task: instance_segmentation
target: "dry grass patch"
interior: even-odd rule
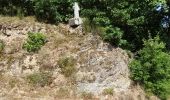
[[[62,88],[58,88],[60,89],[58,90],[56,95],[58,99],[59,98],[69,98],[70,94],[70,92],[68,88],[66,87],[60,87]]]
[[[65,77],[69,77],[73,75],[74,73],[75,75],[76,69],[75,64],[76,66],[76,60],[72,57],[62,57],[64,58],[60,58],[58,62],[58,64],[61,70],[61,73],[65,75]]]
[[[52,82],[52,74],[48,72],[38,72],[40,73],[35,73],[28,76],[27,75],[27,80],[31,85],[35,86],[39,86],[43,87],[47,85],[50,85]]]
[[[114,93],[114,89],[112,88],[107,88],[103,90],[103,94],[106,95],[113,95]]]
[[[21,22],[25,22],[34,23],[36,22],[36,18],[34,16],[24,17],[22,20],[18,17],[16,17],[12,16],[14,17],[6,16],[2,17],[4,16],[0,16],[0,23],[10,23],[17,24],[21,24]]]
[[[90,100],[88,99],[92,100],[94,96],[91,92],[82,92],[81,95],[82,98],[86,100]]]

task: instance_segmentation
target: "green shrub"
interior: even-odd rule
[[[139,51],[138,55],[135,60],[133,60],[130,64],[131,76],[133,80],[142,84],[148,92],[152,92],[160,97],[160,98],[165,99],[166,99],[166,96],[170,94],[170,92],[168,92],[170,89],[170,87],[168,87],[170,83],[170,56],[168,53],[164,52],[165,48],[165,44],[164,43],[160,41],[159,37],[155,37],[154,39],[150,39],[146,41],[144,41],[144,47],[143,49]]]
[[[114,93],[114,92],[113,88],[107,88],[103,90],[103,94],[106,95],[113,95]]]
[[[116,27],[112,28],[114,27],[108,26],[110,27],[106,27],[105,30],[105,31],[102,35],[103,39],[106,41],[111,42],[109,43],[113,44],[117,46],[126,45],[126,41],[122,39],[123,33],[123,32],[120,28]]]
[[[1,39],[0,41],[0,54],[4,49],[5,45],[3,41]]]
[[[0,0],[0,14],[14,16],[14,15],[18,15],[19,17],[25,15],[29,15],[33,14],[34,11],[33,6],[32,0]]]
[[[28,33],[28,38],[26,43],[24,43],[23,48],[24,48],[29,52],[37,52],[40,48],[41,50],[41,48],[46,42],[46,37],[41,33]]]
[[[27,75],[27,80],[31,85],[35,86],[39,86],[43,87],[47,85],[50,85],[52,81],[51,73],[43,72],[39,72],[41,73],[35,73],[28,76]]]
[[[60,59],[59,58],[58,64],[61,69],[61,73],[65,75],[67,77],[69,77],[73,75],[76,71],[76,66],[75,68],[76,60],[74,58],[70,57],[65,57]]]
[[[44,20],[51,23],[56,23],[68,21],[69,18],[71,18],[71,13],[70,13],[72,10],[71,6],[72,8],[71,1],[69,0],[35,0],[33,1],[35,5],[34,9],[36,17],[41,20]]]

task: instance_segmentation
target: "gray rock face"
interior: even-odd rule
[[[114,88],[115,91],[119,92],[128,90],[128,89],[130,85],[129,72],[128,65],[129,59],[127,55],[124,51],[119,48],[111,48],[111,51],[108,44],[103,44],[105,43],[101,42],[98,45],[97,43],[95,49],[91,47],[95,45],[90,44],[81,48],[79,55],[77,59],[81,62],[80,65],[79,71],[77,74],[78,89],[81,91],[86,91],[91,92],[97,94],[101,94],[104,89],[107,88]],[[87,38],[89,38],[88,41],[92,41],[94,40],[90,37]]]

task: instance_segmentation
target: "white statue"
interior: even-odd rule
[[[79,13],[80,9],[77,2],[75,2],[73,7],[74,11],[74,18],[79,18]]]
[[[72,26],[78,26],[82,24],[82,20],[79,15],[80,7],[79,7],[77,2],[75,2],[73,7],[74,11],[74,18],[71,18],[69,21],[69,25]]]

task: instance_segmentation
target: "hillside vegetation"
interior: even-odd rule
[[[3,16],[18,16],[18,18],[23,19],[19,23],[24,22],[24,27],[19,29],[18,23],[14,21],[5,22],[2,20],[0,27],[3,35],[8,36],[6,37],[2,36],[0,43],[0,52],[4,55],[0,58],[4,59],[5,52],[11,53],[23,51],[33,55],[42,52],[46,54],[41,54],[37,57],[40,58],[40,69],[47,71],[48,68],[59,68],[64,77],[72,76],[71,80],[75,79],[77,73],[81,72],[80,78],[83,73],[87,73],[82,76],[86,76],[88,71],[91,79],[87,79],[90,84],[82,82],[76,86],[81,90],[84,89],[93,92],[102,90],[104,85],[108,88],[114,84],[120,84],[121,82],[116,83],[115,76],[115,71],[121,72],[124,67],[126,70],[124,74],[127,80],[130,73],[130,78],[134,80],[134,84],[139,84],[143,87],[147,94],[155,94],[161,99],[168,99],[170,92],[170,57],[169,53],[170,45],[169,27],[170,21],[170,1],[168,0],[16,0],[18,1],[10,0],[0,0],[0,14]],[[72,6],[75,1],[79,3],[81,10],[80,14],[84,21],[82,28],[72,29],[60,23],[67,24],[69,19],[73,17],[73,11]],[[109,45],[106,49],[121,48],[127,51],[128,54],[133,58],[130,64],[128,58],[124,60],[119,60],[119,55],[122,59],[121,53],[114,58],[114,52],[108,51],[97,52],[99,43],[105,43]],[[5,39],[14,35],[18,36],[19,33],[22,37],[19,43],[13,48],[15,50],[8,51],[5,45],[9,45],[7,41],[12,41]],[[29,23],[28,19],[24,20],[26,16],[35,16],[36,20],[45,24],[39,24],[32,28],[28,28],[28,24],[35,23],[35,20]],[[27,79],[35,81],[29,83],[37,83],[36,80],[43,81],[47,75],[43,73],[39,76],[34,77],[37,73],[32,75]],[[58,47],[61,48],[60,52],[66,52],[66,54],[59,53],[53,49]],[[104,93],[113,94],[112,89],[105,89]],[[103,74],[108,80],[108,82],[102,78]],[[121,88],[125,88],[126,84],[122,84]],[[87,56],[91,59],[86,63]],[[96,61],[101,63],[94,64],[95,60]],[[41,66],[48,66],[45,69]],[[89,95],[89,93],[84,93],[84,95]],[[88,51],[84,54],[83,50]],[[13,61],[11,57],[9,62]],[[115,68],[115,66],[119,66],[120,68]],[[109,77],[113,75],[114,79]],[[104,84],[99,84],[102,79],[102,83]],[[80,59],[76,59],[77,55]],[[113,63],[113,59],[117,63]],[[48,54],[48,53],[53,52],[55,53]],[[53,31],[57,29],[57,32]],[[106,52],[106,55],[102,54]],[[49,80],[47,81],[51,82],[53,81]],[[10,27],[9,23],[12,24]],[[83,78],[82,80],[87,80]],[[129,66],[129,69],[126,67]],[[116,90],[120,91],[121,89]],[[50,25],[50,29],[48,29]],[[74,81],[75,83],[79,83]]]

